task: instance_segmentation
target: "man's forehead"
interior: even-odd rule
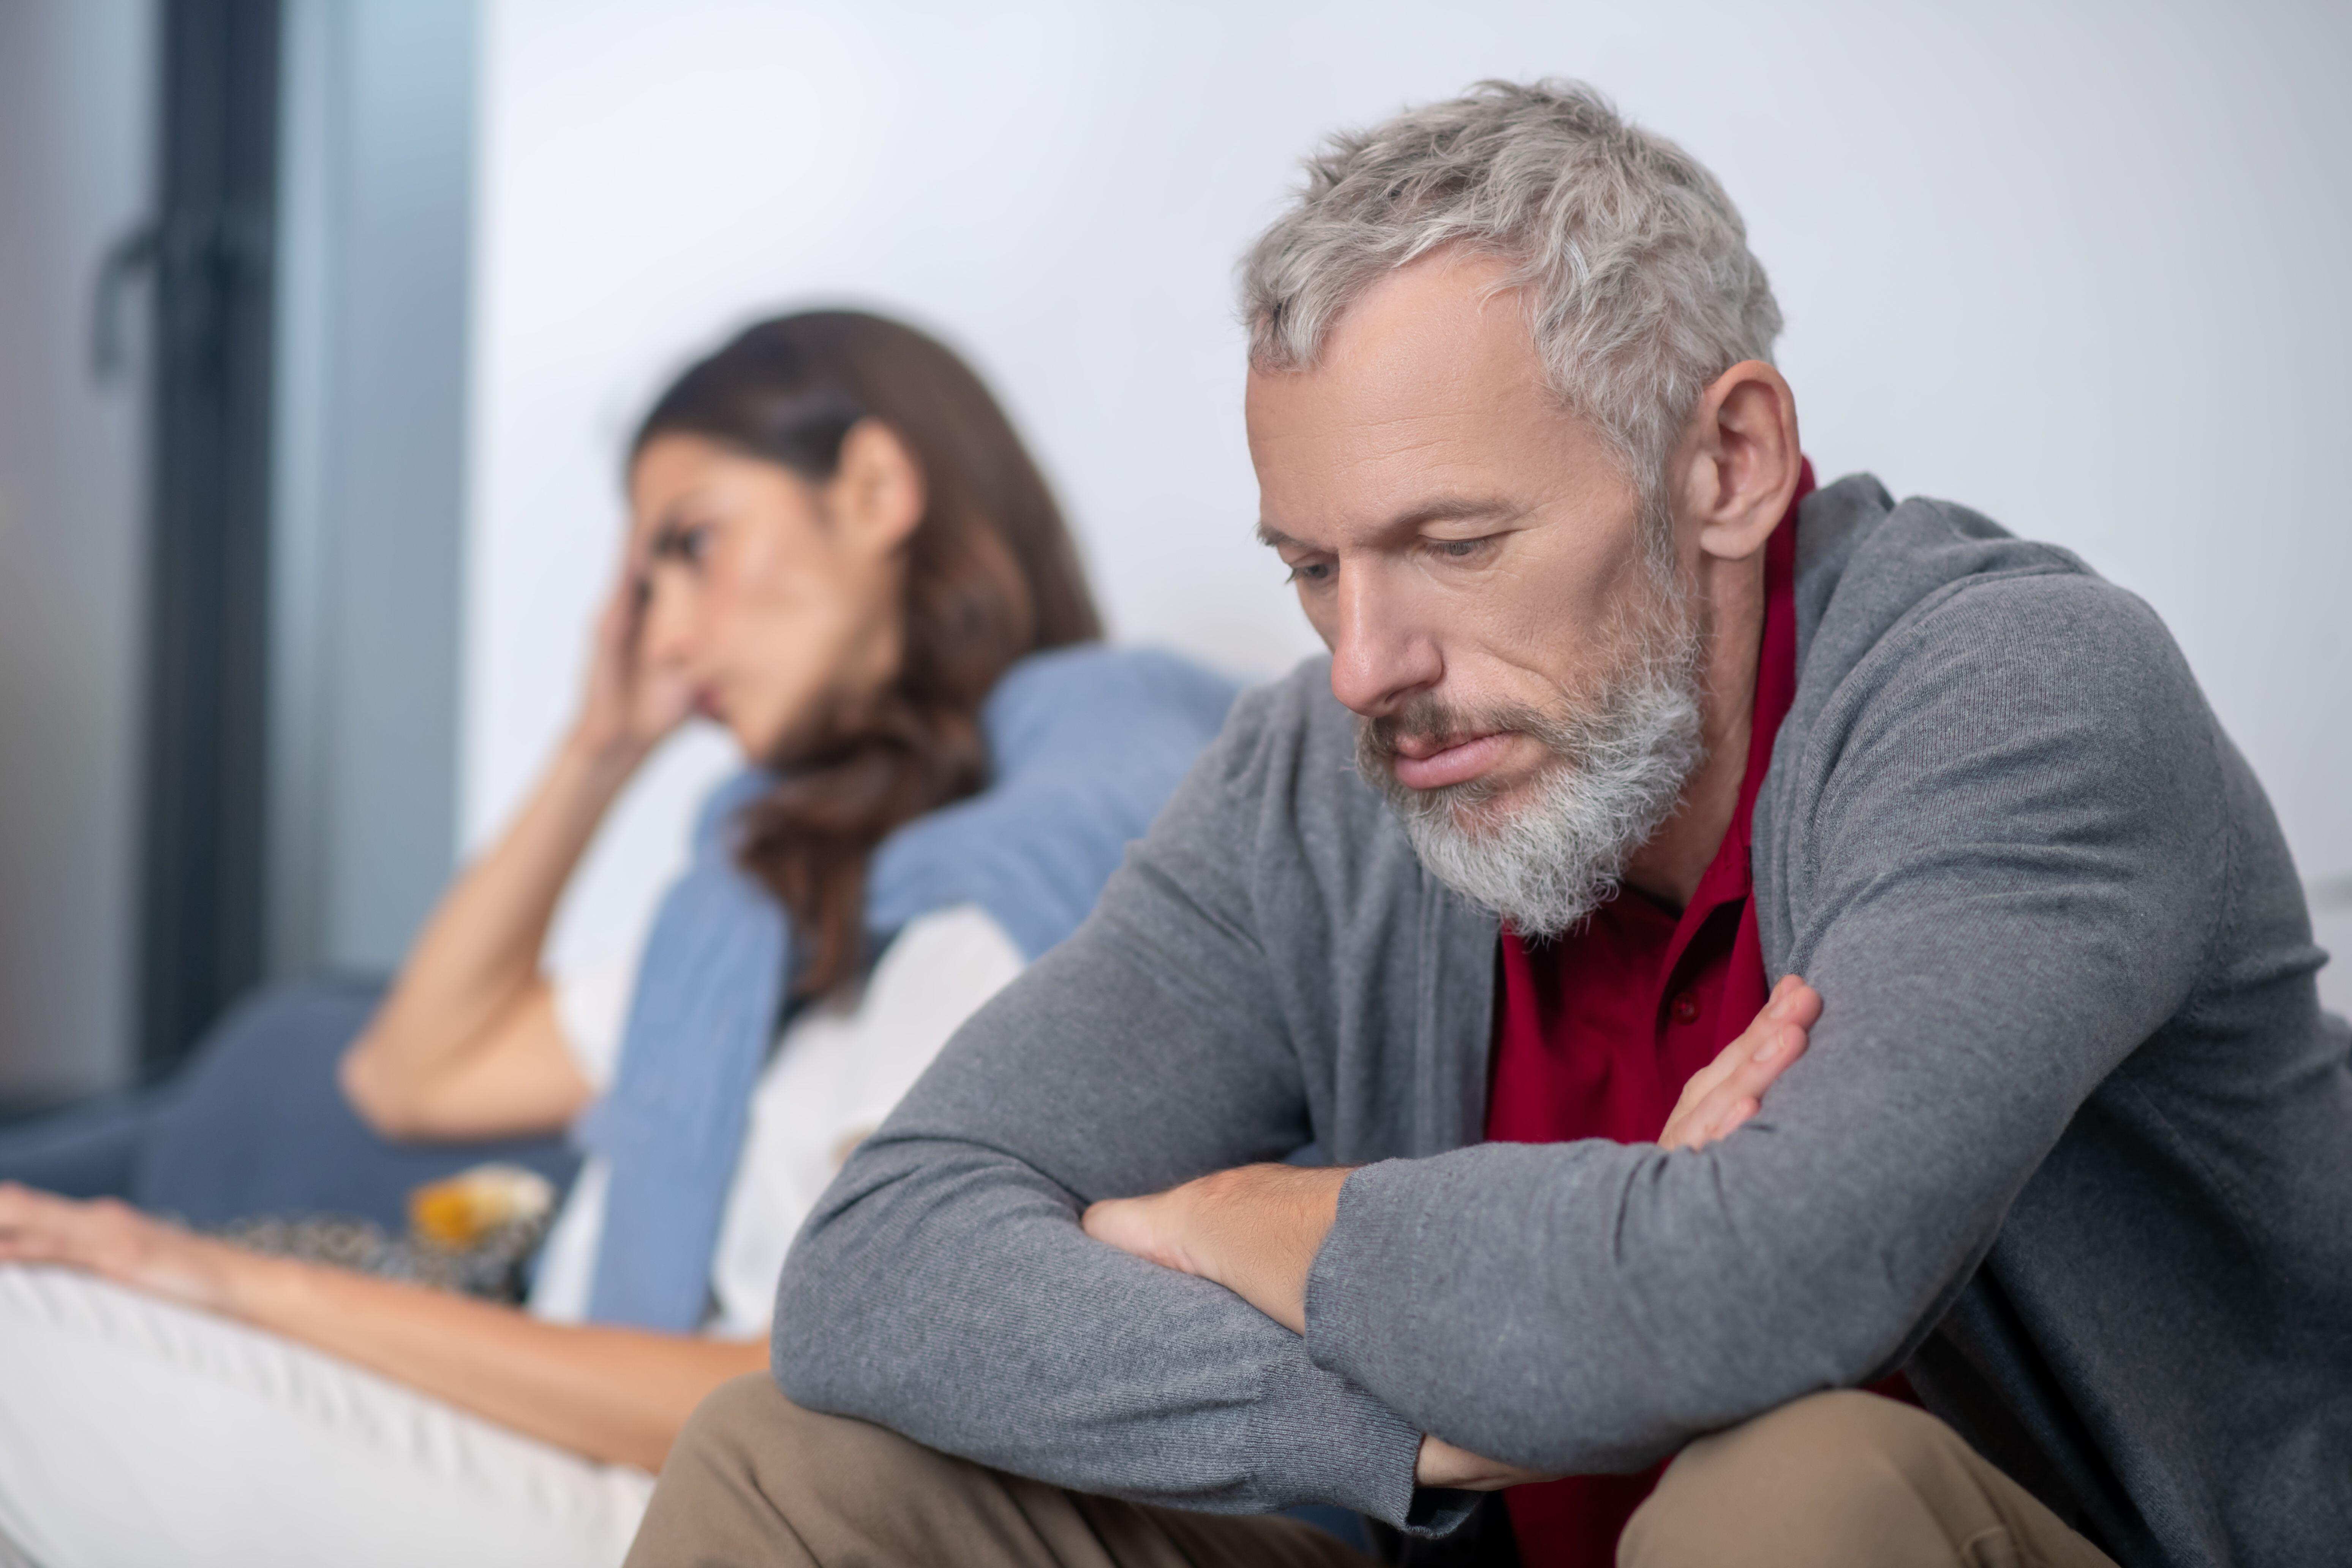
[[[1543,396],[1541,370],[1517,290],[1496,291],[1499,264],[1437,258],[1392,272],[1347,308],[1330,329],[1314,366],[1298,371],[1252,371],[1246,395],[1255,426],[1260,416],[1278,426],[1340,422],[1372,429],[1411,426],[1454,414],[1483,414],[1503,400]]]
[[[1517,292],[1496,290],[1502,265],[1488,258],[1437,258],[1401,269],[1364,294],[1336,323],[1315,366],[1297,372],[1251,371],[1246,406],[1250,443],[1261,486],[1262,537],[1307,535],[1494,511],[1507,502],[1497,479],[1557,443],[1561,415],[1547,386]]]

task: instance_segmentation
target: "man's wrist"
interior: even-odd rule
[[[1202,1275],[1226,1287],[1293,1331],[1304,1334],[1307,1286],[1314,1260],[1335,1219],[1339,1192],[1349,1173],[1345,1169],[1259,1165],[1204,1177],[1194,1192],[1189,1252],[1197,1259]]]
[[[1081,1220],[1088,1234],[1139,1257],[1220,1284],[1294,1332],[1304,1333],[1306,1288],[1314,1259],[1336,1216],[1338,1194],[1349,1173],[1346,1169],[1261,1164],[1221,1171],[1152,1195],[1104,1201],[1091,1205]]]

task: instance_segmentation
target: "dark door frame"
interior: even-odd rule
[[[143,242],[154,278],[137,1041],[142,1068],[152,1072],[180,1058],[216,1016],[265,973],[273,321],[281,26],[278,0],[161,0],[158,216]]]

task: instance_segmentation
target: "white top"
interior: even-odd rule
[[[792,1238],[845,1157],[886,1116],[960,1026],[1024,967],[1022,953],[992,916],[969,904],[912,921],[886,949],[862,988],[803,1012],[784,1032],[754,1091],[745,1140],[726,1205],[712,1272],[713,1313],[703,1331],[713,1337],[751,1339],[767,1333],[778,1276]],[[581,1172],[545,1243],[529,1304],[531,1313],[551,1321],[581,1321],[585,1317],[604,1219],[609,1168],[593,1158]],[[634,961],[560,975],[554,984],[557,1020],[585,1079],[601,1092],[616,1068],[635,965]]]

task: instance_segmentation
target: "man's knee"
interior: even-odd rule
[[[943,1459],[890,1431],[862,1421],[803,1409],[782,1394],[769,1373],[757,1373],[729,1380],[703,1400],[684,1426],[662,1470],[665,1482],[676,1472],[692,1470],[707,1477],[738,1477],[780,1501],[799,1491],[849,1500],[871,1489],[870,1481],[895,1470],[922,1468]],[[835,1486],[835,1480],[867,1480],[867,1486]]]
[[[1889,1565],[1953,1561],[1938,1500],[1967,1482],[1965,1444],[1948,1426],[1914,1407],[1869,1394],[1839,1390],[1809,1396],[1691,1445],[1668,1468],[1657,1489],[1628,1524],[1619,1559],[1626,1568],[1692,1568],[1707,1563],[1871,1561]]]
[[[801,1429],[807,1414],[783,1397],[767,1373],[753,1373],[730,1379],[704,1398],[690,1415],[673,1446],[665,1472],[682,1461],[706,1466],[715,1462],[733,1464],[771,1446],[805,1441]]]
[[[1830,1501],[1854,1493],[1922,1482],[1947,1465],[1963,1442],[1948,1426],[1912,1405],[1857,1390],[1834,1390],[1799,1399],[1736,1427],[1694,1442],[1667,1475],[1707,1476],[1717,1485],[1761,1486],[1810,1501]]]
[[[743,1375],[722,1384],[698,1405],[673,1443],[629,1561],[630,1568],[751,1563],[808,1563],[813,1560],[800,1541],[801,1519],[814,1499],[833,1494],[848,1505],[866,1492],[839,1468],[873,1460],[859,1439],[877,1430],[860,1423],[803,1410],[784,1397],[766,1373]]]
[[[629,1563],[631,1568],[667,1568],[673,1564],[810,1564],[836,1562],[894,1563],[953,1560],[950,1543],[968,1535],[976,1519],[1013,1519],[1015,1532],[1032,1524],[1008,1489],[1050,1491],[924,1447],[874,1423],[806,1410],[785,1397],[766,1373],[742,1376],[721,1385],[695,1410],[669,1453]]]

